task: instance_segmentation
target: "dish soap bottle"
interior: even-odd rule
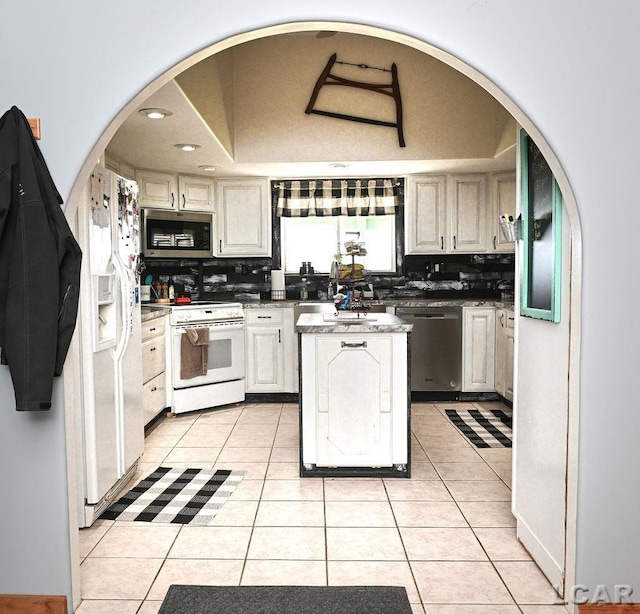
[[[307,300],[308,298],[308,293],[307,282],[306,278],[302,278],[302,287],[300,293],[300,299],[303,300]]]

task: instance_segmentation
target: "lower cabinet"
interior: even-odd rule
[[[408,423],[407,335],[400,333],[345,333],[301,334],[302,354],[302,468],[310,472],[320,468],[395,468],[399,471],[406,471],[408,459],[407,427]]]
[[[508,400],[513,401],[513,383],[514,377],[513,373],[514,355],[514,312],[502,309],[496,309],[496,316],[495,359],[495,387],[496,391]]]
[[[293,308],[250,308],[245,310],[246,393],[293,392],[298,388],[295,380],[293,351],[295,342],[294,335]]]
[[[496,319],[494,307],[463,307],[463,375],[462,392],[495,392],[495,357]]]
[[[143,384],[143,413],[145,426],[167,406],[166,363],[166,347],[165,334],[167,329],[165,316],[142,322],[142,362]]]

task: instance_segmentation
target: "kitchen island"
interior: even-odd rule
[[[410,477],[410,419],[409,350],[411,326],[393,315],[385,313],[371,313],[365,315],[346,312],[339,315],[331,313],[307,313],[300,316],[296,324],[299,339],[300,375],[300,473],[301,477],[356,476]]]

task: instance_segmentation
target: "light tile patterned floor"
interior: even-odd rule
[[[162,419],[148,436],[136,481],[160,465],[245,470],[247,475],[208,528],[101,520],[80,532],[82,601],[77,614],[156,614],[171,583],[242,585],[287,584],[321,585],[388,584],[405,586],[415,614],[565,614],[548,582],[515,537],[515,522],[510,510],[510,449],[475,449],[443,414],[449,403],[412,403],[412,479],[299,478],[298,407],[294,404],[240,404],[224,408]]]

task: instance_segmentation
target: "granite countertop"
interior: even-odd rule
[[[158,318],[162,317],[171,313],[171,309],[168,307],[160,305],[143,304],[141,307],[141,321],[144,322]]]
[[[404,322],[399,318],[391,314],[383,313],[373,313],[355,318],[356,314],[350,312],[337,316],[333,314],[311,313],[301,314],[296,325],[296,332],[301,333],[382,333],[410,333],[413,326]]]
[[[366,300],[367,305],[382,305],[394,307],[425,307],[468,306],[487,306],[513,310],[514,306],[514,302],[506,302],[499,299],[422,299],[416,298],[408,299],[376,299]],[[331,304],[326,300],[314,300],[302,301],[298,299],[287,299],[285,300],[266,300],[242,303],[245,309],[273,308],[278,307],[293,307],[300,304],[316,304],[321,303]]]

